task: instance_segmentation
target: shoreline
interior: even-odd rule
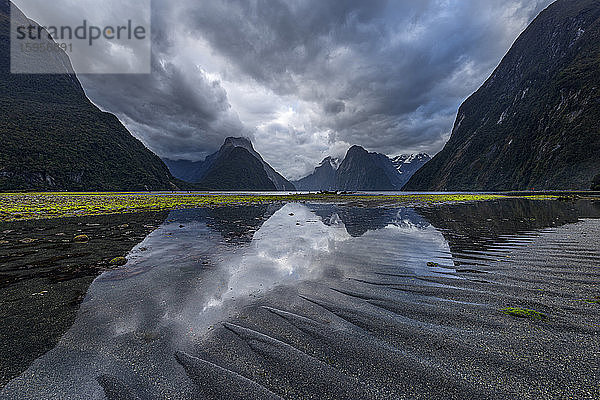
[[[304,202],[342,204],[359,207],[423,206],[516,198],[526,198],[534,200],[558,200],[566,196],[543,194],[532,194],[510,195],[502,193],[454,193],[450,194],[428,193],[416,194],[412,193],[404,194],[263,194],[253,193],[243,194],[230,192],[164,193],[143,194],[139,193],[108,193],[104,192],[66,193],[0,193],[0,222],[52,219],[70,217],[135,213],[153,211],[166,211],[210,207],[253,205],[272,203],[283,203]],[[573,192],[573,196],[579,196],[581,192]]]

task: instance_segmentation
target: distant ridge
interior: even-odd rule
[[[229,146],[224,149],[219,156],[214,161],[202,178],[197,184],[198,188],[213,190],[253,190],[276,191],[276,187],[267,174],[261,162],[249,152],[246,148],[234,146]]]
[[[194,162],[182,160],[177,161],[168,159],[164,159],[171,172],[178,178],[187,182],[195,184],[198,188],[213,190],[267,190],[292,191],[296,190],[295,186],[274,170],[255,150],[250,140],[242,137],[227,137],[219,151],[208,156],[204,161]]]
[[[312,174],[293,183],[300,190],[330,190],[353,191],[361,190],[368,191],[399,191],[413,174],[429,160],[430,156],[425,154],[409,155],[403,155],[396,157],[392,160],[383,154],[375,153],[370,153],[360,146],[352,146],[342,161],[328,157],[317,166]]]
[[[331,157],[327,157],[316,167],[313,173],[293,183],[297,189],[302,191],[319,190],[335,190],[336,186],[336,174],[340,164],[340,160]]]
[[[405,154],[397,156],[391,159],[393,164],[396,168],[398,172],[402,175],[402,180],[401,185],[404,186],[416,172],[432,159],[430,155],[422,153],[417,154]]]
[[[352,146],[348,151],[336,174],[336,182],[335,186],[337,190],[348,191],[364,190],[365,191],[389,191],[400,190],[402,187],[402,178],[389,158],[382,154],[369,152],[360,146]]]

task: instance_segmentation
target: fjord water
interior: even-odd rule
[[[174,211],[168,215],[122,216],[113,233],[99,234],[81,247],[72,263],[98,263],[84,258],[112,251],[117,243],[131,243],[127,265],[101,273],[74,268],[72,264],[61,267],[61,279],[30,266],[40,264],[39,254],[54,249],[53,261],[66,250],[55,243],[40,247],[57,225],[65,232],[67,225],[97,229],[110,220],[74,220],[23,225],[4,235],[44,233],[38,240],[5,244],[12,249],[3,254],[2,295],[4,328],[5,352],[16,352],[1,365],[7,382],[0,396],[7,399],[40,398],[72,399],[163,398],[458,398],[557,397],[568,394],[578,398],[597,396],[600,313],[592,300],[598,297],[600,207],[597,202],[505,200],[423,208],[371,208],[321,204],[287,204]],[[500,311],[508,306],[532,308],[549,316],[541,321],[514,318]],[[61,316],[63,331],[44,336],[39,330],[56,329],[56,320],[46,315],[53,312]],[[8,327],[27,323],[24,319],[42,321],[11,336]],[[83,294],[88,284],[87,293],[76,301],[55,294],[77,289]],[[42,336],[47,348],[28,353],[29,343]],[[142,237],[145,228],[150,233],[134,245],[128,238]]]

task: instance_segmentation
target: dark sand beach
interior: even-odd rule
[[[320,204],[288,204],[173,211],[143,240],[131,245],[127,266],[97,270],[84,298],[72,304],[64,331],[47,338],[47,352],[35,351],[33,356],[3,360],[6,380],[0,396],[7,399],[406,399],[599,399],[600,297],[600,203],[593,201],[540,201],[510,199],[419,208],[370,208]],[[5,329],[2,338],[11,337],[11,345],[27,352],[30,336],[14,337]],[[35,281],[24,273],[21,280],[5,281],[2,294]],[[23,311],[29,309],[24,300],[36,301],[28,287],[13,295]],[[33,321],[52,311],[40,304],[26,313]],[[40,294],[51,280],[38,279],[35,290]],[[54,308],[67,314],[64,301],[54,301]],[[54,285],[43,296],[53,296]]]

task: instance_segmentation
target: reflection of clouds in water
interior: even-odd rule
[[[332,206],[318,210],[299,204],[288,204],[275,213],[255,232],[251,243],[229,245],[220,232],[207,227],[204,214],[199,213],[197,218],[180,218],[183,214],[174,213],[168,222],[151,234],[130,253],[128,263],[124,268],[103,274],[91,285],[74,324],[55,348],[39,359],[18,378],[5,387],[2,393],[10,398],[45,398],[49,386],[58,398],[87,399],[103,399],[104,395],[96,380],[97,376],[108,373],[146,381],[145,386],[160,385],[173,398],[186,398],[182,393],[193,393],[194,389],[183,375],[173,358],[174,352],[188,347],[209,332],[212,326],[235,317],[240,309],[280,285],[293,286],[305,280],[314,280],[333,286],[345,278],[369,274],[374,270],[421,275],[433,273],[426,265],[430,261],[442,263],[450,250],[440,232],[413,213],[405,210],[361,210]],[[273,305],[285,309],[285,304],[277,304],[276,296],[270,296]]]
[[[424,275],[442,271],[427,266],[428,261],[453,266],[452,260],[448,260],[449,246],[440,232],[411,210],[400,210],[391,213],[389,209],[380,210],[388,221],[382,228],[372,230],[359,237],[352,237],[347,231],[343,220],[333,207],[329,217],[321,213],[320,219],[306,206],[298,204],[288,204],[273,215],[255,234],[251,245],[223,262],[220,266],[230,273],[227,292],[212,297],[203,309],[204,313],[209,313],[231,301],[243,301],[249,297],[263,293],[279,285],[292,285],[301,281],[319,279],[324,275],[326,266],[333,267],[345,273],[374,264],[388,265],[405,273]]]
[[[110,336],[117,336],[148,331],[171,325],[188,325],[198,313],[196,302],[203,297],[202,293],[218,290],[222,285],[223,275],[214,274],[203,282],[199,281],[202,270],[202,261],[206,260],[210,254],[218,254],[225,251],[219,235],[207,227],[204,221],[185,221],[185,226],[181,229],[179,220],[173,220],[162,225],[131,250],[128,256],[128,264],[123,268],[107,272],[100,276],[89,289],[86,302],[90,302],[96,317],[101,316],[112,322],[106,326],[107,331],[112,328]],[[189,333],[192,326],[188,326],[185,331]]]
[[[390,235],[395,237],[397,241],[403,243],[403,246],[396,246],[396,254],[402,255],[402,259],[397,262],[410,267],[411,272],[419,275],[435,273],[446,273],[451,272],[447,269],[427,266],[428,263],[435,263],[453,269],[454,263],[450,255],[450,251],[449,244],[439,230],[438,230],[421,216],[411,209],[400,209],[391,224],[387,225],[385,229],[388,230]],[[399,251],[403,247],[404,251]]]
[[[319,260],[336,250],[337,243],[352,239],[341,224],[328,226],[317,220],[315,215],[307,207],[297,204],[288,204],[272,216],[255,234],[251,245],[240,254],[223,261],[222,267],[231,272],[227,297],[242,298],[264,291],[281,284],[291,284],[298,281],[318,278],[323,273]],[[211,299],[205,309],[220,306],[225,299],[223,295]]]
[[[454,264],[449,255],[450,251],[449,245],[441,233],[431,225],[424,226],[421,224],[415,224],[408,220],[403,220],[398,224],[390,224],[380,232],[378,231],[373,232],[376,236],[383,235],[387,235],[404,244],[396,247],[395,252],[398,263],[410,267],[412,273],[419,274],[429,274],[432,272],[449,272],[442,269],[430,267],[426,264],[431,262],[453,268]],[[405,250],[401,252],[399,248],[404,248]]]
[[[111,335],[115,336],[167,326],[178,326],[177,331],[184,336],[176,340],[202,336],[219,322],[236,314],[240,308],[279,285],[294,285],[302,281],[321,279],[327,270],[336,269],[338,277],[366,270],[372,265],[384,265],[403,273],[427,274],[432,272],[427,262],[448,264],[448,260],[440,258],[450,251],[442,235],[432,226],[411,210],[368,209],[364,210],[347,208],[342,210],[332,206],[316,215],[314,211],[301,204],[287,204],[272,215],[254,234],[251,243],[239,246],[228,246],[203,222],[186,220],[180,229],[181,221],[175,216],[132,250],[127,268],[104,274],[98,281],[114,281],[110,289],[104,286],[90,293],[101,292],[105,300],[114,304],[127,303],[113,319]],[[203,271],[200,262],[210,258],[211,269]],[[350,236],[348,230],[367,232],[359,237]],[[107,291],[115,292],[113,296],[106,296]]]

